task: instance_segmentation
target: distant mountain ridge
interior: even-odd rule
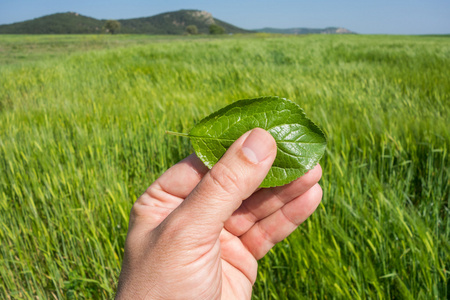
[[[243,29],[215,18],[209,13],[205,11],[195,10],[180,10],[178,11],[164,13],[149,17],[129,19],[122,19],[118,20],[121,24],[120,33],[153,34],[171,34],[176,35],[185,34],[187,25],[195,25],[198,29],[198,33],[209,34],[209,26],[215,24],[224,28],[226,33],[249,33],[253,31]],[[101,20],[85,16],[72,12],[58,13],[22,22],[4,25],[0,25],[0,34],[81,34],[100,33],[104,32],[103,28],[106,20]]]
[[[196,25],[199,34],[208,34],[210,25],[215,24],[224,28],[226,33],[232,34],[237,33],[250,33],[259,32],[289,34],[347,34],[354,33],[344,28],[334,27],[330,27],[323,29],[301,28],[277,29],[279,28],[265,28],[253,30],[247,30],[233,25],[215,18],[209,12],[198,10],[180,10],[178,11],[168,12],[148,17],[116,20],[121,23],[120,33],[131,34],[179,35],[185,34],[187,25]],[[102,20],[89,17],[73,12],[67,12],[65,13],[57,13],[21,22],[10,24],[0,25],[0,34],[96,34],[104,32],[104,27],[106,20]]]
[[[355,32],[353,32],[345,28],[339,27],[328,27],[323,29],[313,28],[292,28],[284,29],[267,27],[265,28],[260,29],[256,29],[253,31],[260,32],[270,33],[287,34],[355,34]]]

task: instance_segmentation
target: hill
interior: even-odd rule
[[[0,33],[7,34],[75,34],[96,33],[100,33],[104,24],[104,21],[99,20],[89,17],[83,16],[77,13],[71,12],[65,13],[58,13],[22,22],[15,23],[7,25],[0,25]]]
[[[215,24],[223,27],[226,33],[250,33],[250,31],[240,28],[215,18],[209,13],[205,11],[193,10],[182,10],[172,12],[164,13],[149,17],[117,20],[121,23],[121,28],[120,33],[160,34],[185,34],[187,26],[194,25],[198,28],[198,32],[206,34],[209,33],[209,26]],[[88,17],[72,12],[58,13],[41,17],[31,20],[5,25],[0,25],[0,33],[7,34],[78,34],[101,33],[106,20],[99,20],[94,18]]]
[[[215,24],[223,27],[226,33],[250,33],[251,31],[240,28],[215,18],[209,12],[196,10],[182,10],[159,14],[151,17],[131,19],[127,19],[117,20],[122,24],[121,33],[140,33],[163,34],[184,34],[186,31],[186,27],[190,25],[195,25],[198,29],[198,33],[208,34],[210,25]]]
[[[355,32],[353,32],[347,29],[340,27],[328,27],[323,29],[309,28],[293,28],[283,29],[266,27],[266,28],[259,29],[255,29],[254,31],[259,32],[271,33],[288,34],[355,34]]]

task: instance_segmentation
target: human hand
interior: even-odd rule
[[[276,153],[276,143],[268,132],[257,128],[241,136],[228,150],[218,163],[209,171],[194,154],[172,167],[153,183],[135,203],[131,211],[129,229],[125,247],[125,254],[116,299],[250,299],[257,272],[257,260],[262,258],[274,245],[284,239],[316,209],[322,197],[322,190],[318,184],[322,172],[319,165],[300,178],[284,186],[265,189],[258,189],[275,159]]]

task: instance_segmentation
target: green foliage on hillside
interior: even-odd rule
[[[124,19],[118,20],[120,24],[120,33],[131,34],[147,34],[170,35],[181,35],[185,33],[187,26],[192,25],[196,26],[199,34],[209,34],[209,25],[216,24],[224,28],[225,32],[230,33],[249,33],[250,31],[242,29],[214,18],[210,13],[204,11],[192,10],[180,10],[161,14],[149,17],[130,19]],[[42,17],[32,20],[6,25],[0,25],[0,34],[44,34],[101,33],[107,21],[92,18],[69,12],[70,13],[60,13]]]
[[[209,33],[212,34],[223,34],[225,33],[225,29],[221,26],[215,24],[211,24],[209,27]]]
[[[113,34],[118,33],[120,29],[121,25],[118,21],[114,20],[107,20],[105,23],[104,28],[106,32]]]
[[[186,28],[186,33],[191,35],[195,35],[198,34],[198,29],[196,25],[188,25]]]
[[[69,12],[67,13],[59,13],[46,16],[27,21],[6,25],[0,25],[0,33],[5,34],[74,34],[97,33],[101,33],[104,25],[104,21],[80,15],[76,13]]]

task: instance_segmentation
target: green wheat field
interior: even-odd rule
[[[0,299],[110,299],[114,297],[122,259],[130,208],[145,189],[168,168],[192,152],[188,139],[166,135],[166,131],[188,132],[193,125],[208,114],[237,100],[272,95],[288,98],[299,104],[310,118],[322,127],[328,138],[328,148],[322,161],[324,198],[316,213],[260,261],[258,280],[254,287],[253,299],[448,299],[450,292],[450,36],[390,36],[334,35],[283,36],[257,34],[253,35],[174,37],[135,35],[74,35],[50,36],[0,35]]]

